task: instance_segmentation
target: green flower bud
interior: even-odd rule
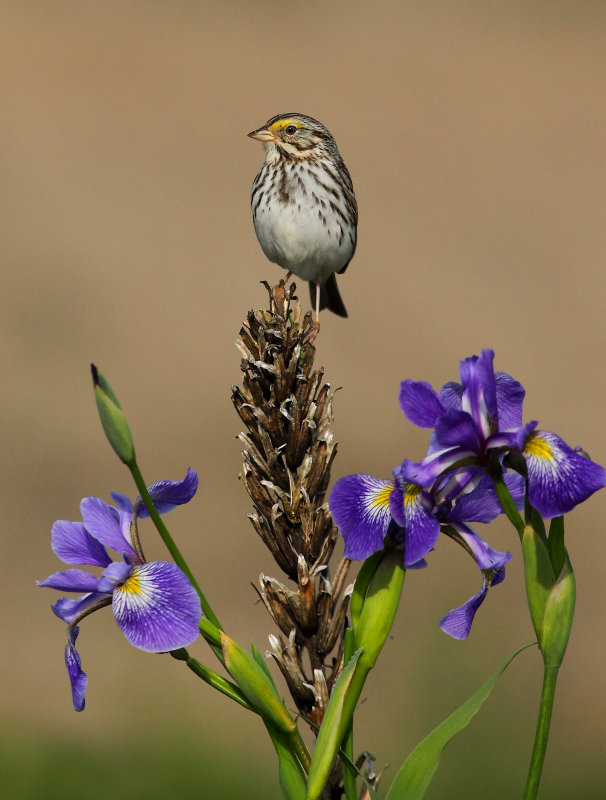
[[[115,394],[110,385],[102,374],[95,366],[91,365],[95,394],[98,411],[103,429],[111,445],[120,459],[127,465],[133,464],[135,460],[135,454],[134,445],[128,423]]]
[[[238,685],[253,708],[263,717],[275,725],[278,730],[291,734],[295,731],[296,725],[277,693],[270,678],[262,667],[239,645],[220,631],[221,644],[225,666]]]
[[[541,645],[544,661],[546,667],[560,667],[566,650],[572,624],[576,597],[576,579],[566,552],[564,566],[547,599],[544,615]]]

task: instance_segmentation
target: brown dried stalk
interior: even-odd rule
[[[291,588],[272,577],[261,575],[258,593],[281,633],[270,636],[271,654],[280,668],[299,712],[314,725],[320,725],[331,690],[343,666],[345,616],[352,586],[345,586],[350,561],[343,558],[332,577],[328,565],[338,536],[325,499],[337,446],[333,436],[332,389],[324,380],[323,368],[314,369],[315,341],[320,328],[309,312],[304,317],[294,295],[295,283],[286,288],[284,280],[272,288],[267,284],[270,309],[249,312],[237,343],[242,356],[242,385],[232,387],[232,401],[247,431],[238,436],[244,447],[242,479],[255,507],[250,521],[282,571],[296,584]]]

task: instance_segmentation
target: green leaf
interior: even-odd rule
[[[286,800],[304,800],[306,791],[306,783],[304,771],[298,759],[291,749],[291,742],[288,735],[274,727],[268,720],[264,720],[266,727],[278,756],[279,764],[279,782]]]
[[[344,668],[332,690],[322,723],[319,730],[309,770],[307,800],[315,800],[321,796],[328,775],[341,744],[345,732],[351,721],[353,714],[353,708],[350,715],[343,713],[349,689],[361,654],[361,650],[357,650]]]
[[[453,737],[467,726],[489,696],[497,680],[512,660],[523,650],[533,645],[529,644],[520,648],[507,658],[485,684],[468,700],[432,731],[415,749],[406,760],[398,772],[388,792],[386,800],[419,800],[423,798],[437,768],[443,750]]]
[[[529,610],[533,624],[539,643],[541,645],[543,633],[543,620],[547,600],[555,582],[555,575],[553,569],[549,550],[540,533],[529,525],[525,528],[522,540],[522,550],[524,562],[525,579]]]
[[[541,645],[545,666],[553,668],[561,665],[566,649],[572,625],[576,598],[576,580],[568,556],[565,550],[565,562],[557,581],[547,599],[544,616]]]

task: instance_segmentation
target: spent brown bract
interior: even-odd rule
[[[236,343],[242,355],[242,384],[232,388],[232,399],[246,430],[238,436],[244,447],[242,479],[255,507],[249,519],[277,564],[294,585],[290,587],[276,578],[261,574],[258,594],[281,632],[270,636],[271,653],[283,674],[298,711],[317,726],[321,722],[330,691],[343,666],[345,617],[352,585],[345,586],[350,561],[344,558],[332,573],[329,564],[338,535],[326,502],[331,467],[337,448],[333,432],[332,389],[324,379],[324,370],[314,368],[315,340],[319,330],[310,313],[303,315],[294,294],[295,285],[286,286],[283,280],[271,289],[268,284],[269,309],[249,312]]]

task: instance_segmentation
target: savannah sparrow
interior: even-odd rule
[[[257,238],[268,259],[309,282],[311,301],[317,322],[320,309],[326,308],[345,318],[347,313],[337,287],[335,274],[344,272],[354,254],[356,246],[357,204],[350,175],[340,155],[332,135],[320,122],[303,114],[290,113],[274,116],[263,126],[247,135],[264,143],[266,154],[265,161],[253,182],[251,200],[252,215]]]

